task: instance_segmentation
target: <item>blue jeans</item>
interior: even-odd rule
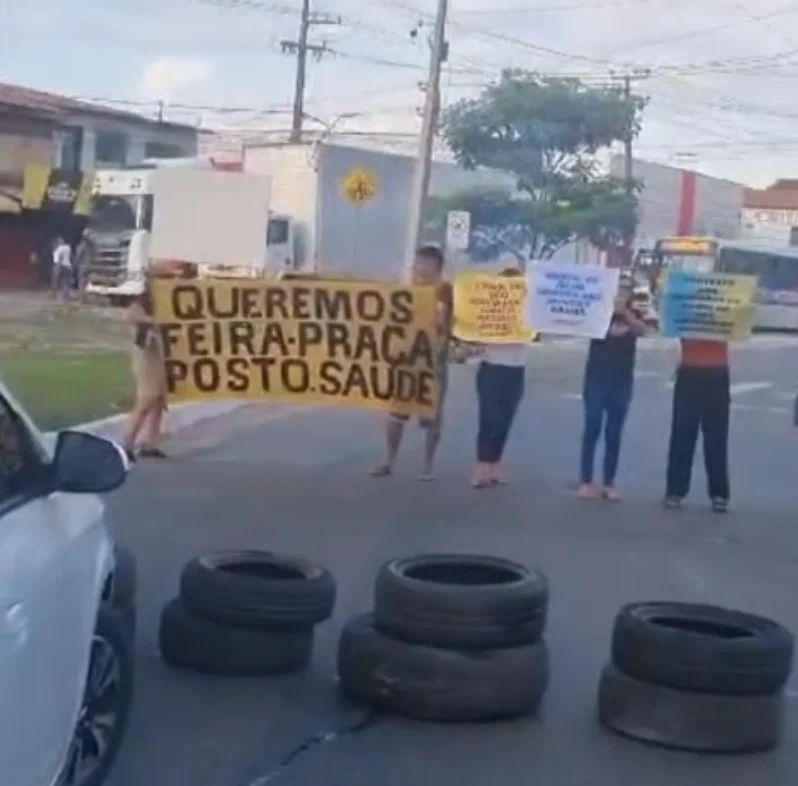
[[[585,415],[580,464],[581,482],[585,484],[593,482],[593,468],[596,448],[603,426],[604,440],[603,482],[607,486],[614,485],[618,466],[622,433],[632,396],[632,386],[630,382],[604,378],[587,378],[584,385],[583,396]]]

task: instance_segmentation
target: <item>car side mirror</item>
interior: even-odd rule
[[[52,474],[52,491],[81,494],[110,492],[124,484],[130,464],[122,448],[113,442],[82,431],[65,430],[58,434],[51,468]]]

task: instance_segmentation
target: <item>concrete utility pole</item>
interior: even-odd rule
[[[326,43],[319,45],[309,43],[309,33],[312,26],[337,25],[341,23],[341,19],[324,15],[316,15],[311,13],[310,6],[310,0],[303,0],[300,17],[300,23],[297,40],[281,40],[281,49],[284,54],[296,55],[297,60],[293,108],[292,125],[289,140],[292,144],[301,142],[304,116],[304,100],[306,88],[307,66],[307,58],[309,53],[319,60],[327,53],[331,51]]]
[[[442,66],[449,54],[446,39],[446,21],[448,9],[448,0],[438,0],[438,4],[434,30],[431,42],[431,50],[422,128],[419,144],[419,149],[410,197],[405,255],[405,278],[410,281],[416,249],[418,245],[422,225],[424,204],[429,185],[433,148],[440,112],[440,81]]]
[[[634,193],[633,131],[631,123],[623,139],[624,151],[624,183],[627,196],[631,198]],[[632,72],[628,72],[620,76],[623,86],[623,94],[625,103],[630,107],[632,103],[632,81],[646,79],[650,74],[649,69],[640,69]],[[634,240],[634,235],[627,235],[624,239],[625,264],[632,264]]]

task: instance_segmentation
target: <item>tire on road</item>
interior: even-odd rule
[[[207,674],[233,676],[260,676],[293,672],[306,666],[310,659],[314,629],[270,631],[234,627],[209,620],[195,617],[176,599],[167,604],[160,616],[159,643],[162,658],[171,665]]]
[[[770,750],[780,742],[783,723],[783,698],[781,694],[759,695],[729,695],[687,692],[639,681],[623,673],[613,665],[607,665],[601,676],[598,700],[598,713],[601,724],[610,730],[629,738],[671,749],[703,753],[752,753]]]
[[[308,628],[331,617],[335,599],[335,583],[333,577],[323,568],[305,560],[281,556],[261,551],[226,551],[200,557],[188,563],[182,572],[180,596],[186,608],[198,617],[235,626],[263,629],[292,628]]]
[[[468,649],[512,647],[537,641],[542,635],[545,627],[548,607],[548,582],[540,572],[505,559],[487,556],[455,555],[423,555],[389,561],[380,570],[376,579],[374,615],[377,627],[391,636],[413,643],[456,649]]]
[[[548,683],[548,655],[545,642],[541,641],[512,648],[476,651],[447,650],[409,643],[391,638],[376,629],[373,614],[357,616],[345,626],[338,650],[338,672],[343,693],[351,700],[378,709],[421,720],[460,722],[472,722],[514,717],[532,713],[538,708]]]
[[[612,639],[612,661],[623,673],[642,681],[688,691],[736,695],[757,695],[777,692],[785,685],[791,673],[794,645],[793,634],[777,623],[756,615],[706,605],[664,602],[630,604],[622,608],[616,619]]]

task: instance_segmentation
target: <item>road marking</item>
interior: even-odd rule
[[[730,392],[731,396],[752,392],[759,390],[768,389],[773,387],[773,383],[767,382],[742,382],[740,383],[733,383],[730,387]]]
[[[558,395],[560,398],[568,400],[582,400],[583,397],[582,394],[576,393],[562,393]]]

